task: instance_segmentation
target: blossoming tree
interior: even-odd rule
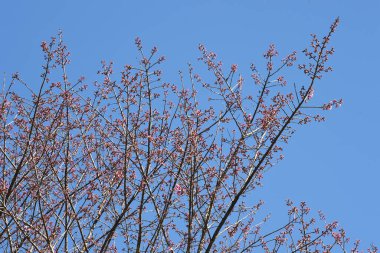
[[[336,19],[326,36],[321,39],[313,35],[310,48],[303,51],[306,63],[297,63],[295,51],[280,60],[274,44],[265,53],[266,68],[261,75],[255,65],[251,66],[251,77],[246,80],[238,73],[237,64],[226,69],[213,53],[200,44],[200,61],[207,65],[209,76],[201,77],[190,64],[187,74],[180,73],[179,85],[162,81],[159,67],[165,58],[157,56],[157,48],[145,52],[140,39],[135,41],[141,60],[137,66],[126,65],[119,79],[114,79],[112,63],[103,62],[100,72],[101,80],[88,87],[83,78],[73,81],[66,71],[69,61],[69,54],[61,36],[41,44],[45,59],[40,85],[37,90],[17,73],[5,84],[1,94],[0,117],[0,249],[4,252],[282,252],[346,252],[350,246],[356,252],[359,242],[349,244],[344,231],[334,222],[328,223],[321,213],[318,219],[311,217],[305,202],[295,206],[291,201],[287,202],[289,219],[269,233],[263,228],[267,219],[256,221],[256,215],[263,202],[252,194],[260,185],[264,172],[282,158],[282,150],[297,126],[314,121],[323,121],[323,117],[313,112],[339,106],[342,100],[334,100],[322,106],[310,106],[314,89],[324,73],[332,70],[326,63],[335,50],[328,45],[338,23]],[[295,65],[306,75],[304,84],[290,84],[282,74],[284,70]],[[377,252],[373,246],[369,252]]]

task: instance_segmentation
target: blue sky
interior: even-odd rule
[[[274,221],[281,220],[285,212],[283,200],[290,198],[297,201],[306,200],[312,209],[322,209],[329,219],[337,219],[353,239],[361,239],[364,245],[372,243],[380,245],[380,182],[380,136],[378,131],[380,120],[379,46],[380,42],[380,1],[376,0],[292,0],[288,1],[276,0],[214,0],[106,1],[2,1],[1,6],[0,25],[1,29],[0,52],[0,72],[9,77],[11,73],[19,71],[26,80],[32,82],[38,79],[42,58],[39,45],[42,40],[47,40],[61,29],[72,54],[71,74],[75,77],[82,75],[93,81],[101,60],[113,60],[118,67],[135,60],[136,52],[133,43],[135,37],[140,36],[147,47],[156,45],[167,59],[164,70],[169,80],[178,80],[177,71],[186,69],[187,62],[196,62],[198,44],[203,43],[227,63],[237,63],[242,73],[247,72],[250,62],[263,63],[261,56],[269,43],[275,43],[283,55],[295,49],[300,51],[309,44],[309,33],[325,34],[335,17],[340,16],[341,24],[332,41],[336,52],[331,61],[335,70],[320,82],[315,95],[325,100],[343,97],[344,107],[326,113],[327,122],[299,129],[287,147],[285,160],[266,174],[264,188],[258,192],[267,203],[266,208],[272,212]]]

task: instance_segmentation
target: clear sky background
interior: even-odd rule
[[[283,55],[295,49],[300,51],[309,44],[309,33],[325,34],[335,17],[340,16],[341,24],[331,42],[337,50],[331,61],[335,70],[320,82],[315,95],[325,100],[343,97],[344,107],[326,113],[327,122],[304,127],[299,130],[286,148],[286,159],[267,173],[264,181],[265,187],[256,194],[267,202],[264,210],[272,213],[274,222],[284,220],[286,213],[284,200],[290,198],[296,201],[306,200],[313,210],[323,210],[329,219],[339,221],[353,239],[361,239],[364,245],[372,243],[380,245],[380,141],[379,133],[380,113],[380,52],[380,0],[219,0],[101,1],[97,0],[85,1],[21,1],[14,0],[0,2],[0,72],[9,77],[11,73],[19,71],[27,82],[37,81],[43,61],[39,45],[42,40],[47,40],[61,29],[72,54],[72,63],[70,69],[73,79],[83,74],[90,81],[95,79],[101,60],[113,60],[118,67],[130,62],[134,62],[137,54],[133,44],[135,36],[140,36],[147,47],[156,45],[167,60],[163,68],[169,82],[178,80],[177,70],[186,70],[187,61],[195,63],[198,56],[197,45],[203,43],[218,54],[226,63],[238,63],[242,74],[247,76],[250,62],[263,63],[261,56],[269,43],[275,43]]]

